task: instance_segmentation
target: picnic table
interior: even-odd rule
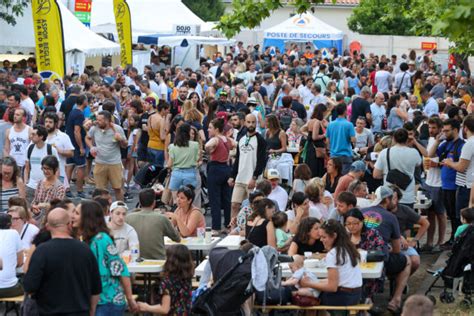
[[[152,290],[152,275],[157,274],[163,271],[163,267],[166,260],[146,260],[139,262],[130,262],[126,265],[130,273],[139,273],[143,274],[144,282],[144,287],[145,291],[144,294],[146,302],[150,302]]]
[[[192,237],[182,238],[180,242],[174,242],[169,238],[165,236],[165,247],[168,247],[172,245],[178,244],[182,244],[186,246],[189,250],[197,252],[196,265],[199,265],[200,260],[203,256],[203,251],[209,251],[214,248],[221,239],[220,237],[212,237],[210,243],[206,243],[204,239],[196,237]]]
[[[240,242],[245,239],[243,236],[237,235],[229,235],[227,236],[217,243],[216,247],[223,247],[227,248],[231,250],[235,250],[240,248]]]

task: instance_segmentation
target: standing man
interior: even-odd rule
[[[394,93],[398,94],[399,93],[404,92],[409,94],[412,86],[410,73],[409,75],[408,71],[408,67],[409,68],[407,63],[403,62],[404,63],[401,63],[399,68],[400,72],[396,73],[395,77],[395,81],[393,89]]]
[[[112,122],[112,114],[107,111],[101,111],[97,116],[97,124],[90,129],[86,138],[86,142],[93,156],[95,157],[94,178],[96,182],[96,188],[105,189],[110,182],[115,194],[116,200],[123,201],[123,194],[122,190],[123,180],[123,168],[121,160],[121,156],[120,147],[125,148],[129,145],[127,139],[121,126],[117,125]]]
[[[231,218],[235,218],[239,212],[242,201],[248,198],[248,193],[252,191],[255,187],[257,178],[263,173],[267,161],[266,142],[262,136],[256,131],[256,117],[252,114],[248,114],[245,118],[245,122],[247,133],[239,139],[237,139],[238,143],[237,151],[231,175],[228,182],[231,187],[234,187],[231,200],[232,204],[232,214]]]
[[[4,148],[5,144],[5,139],[6,131],[12,127],[12,125],[10,121],[8,119],[7,121],[3,120],[3,116],[6,111],[6,107],[0,106],[0,148]],[[1,150],[0,153],[0,159],[4,158],[3,157],[3,150]]]
[[[59,180],[64,183],[64,178],[66,179],[66,159],[74,156],[74,147],[69,136],[65,133],[61,132],[58,128],[59,119],[56,113],[47,113],[44,118],[45,125],[48,135],[46,142],[47,144],[51,144],[57,151],[59,159],[60,169],[60,175]],[[69,183],[67,181],[65,183]]]
[[[5,146],[3,152],[4,156],[8,156],[12,157],[16,160],[17,164],[21,169],[25,166],[27,155],[27,148],[31,138],[33,129],[24,123],[24,119],[26,115],[26,111],[21,108],[17,108],[14,112],[14,124],[11,128],[6,130],[5,137]]]
[[[20,86],[19,88],[21,103],[20,101],[20,106],[27,111],[29,115],[28,116],[27,124],[32,125],[36,122],[36,116],[35,105],[33,101],[29,96],[27,88],[24,86]]]
[[[48,136],[48,133],[45,127],[41,125],[35,126],[31,135],[31,143],[27,149],[27,157],[25,165],[24,180],[26,184],[26,196],[28,201],[30,202],[34,199],[34,194],[39,182],[45,178],[42,168],[41,161],[45,156],[54,155],[59,161],[57,150],[49,144],[46,144],[46,140]]]
[[[375,77],[375,84],[377,87],[377,91],[383,93],[388,93],[391,89],[392,81],[392,77],[391,73],[387,71],[387,66],[385,62],[380,62],[379,65],[379,70],[376,72]]]
[[[357,118],[355,132],[356,130],[356,140],[355,147],[354,149],[358,151],[359,154],[363,155],[367,154],[368,148],[373,146],[375,144],[374,140],[374,136],[371,130],[367,128],[366,127],[367,122],[365,117],[363,116]]]
[[[429,91],[427,89],[423,89],[421,93],[421,98],[424,104],[423,114],[429,118],[433,115],[438,115],[439,113],[439,106],[436,100],[431,96]]]
[[[86,165],[85,139],[86,133],[83,124],[85,119],[84,115],[84,111],[88,104],[88,100],[86,94],[82,94],[76,97],[77,102],[77,106],[72,110],[66,122],[66,133],[69,137],[74,147],[74,152],[72,157],[67,158],[66,162],[67,166],[66,170],[68,182],[71,180],[74,169],[76,168],[76,180],[77,196],[81,198],[86,198],[83,191],[84,179],[84,169]],[[65,195],[70,198],[73,197],[71,192],[68,190]]]
[[[326,71],[326,66],[325,64],[321,64],[319,67],[318,72],[315,76],[314,79],[314,84],[318,84],[319,85],[321,89],[320,90],[323,95],[326,90],[327,84],[329,83],[330,79],[325,73]]]
[[[371,106],[368,100],[369,100],[371,96],[371,92],[369,86],[364,86],[361,90],[360,95],[355,98],[352,103],[352,107],[351,122],[356,126],[356,120],[361,117],[366,117],[366,122],[370,123],[372,118],[371,113]]]
[[[383,131],[383,124],[384,120],[386,117],[385,98],[384,94],[380,92],[377,92],[375,96],[374,101],[370,106],[371,117],[372,121],[372,132],[375,133],[382,133]]]
[[[343,164],[342,174],[348,173],[352,163],[352,144],[356,142],[355,131],[354,126],[346,119],[347,109],[346,104],[342,103],[336,106],[337,119],[331,122],[328,126],[326,133],[331,158],[336,157],[340,157]]]
[[[26,293],[34,294],[40,315],[95,315],[95,310],[102,290],[98,264],[88,245],[71,237],[69,226],[70,219],[66,209],[55,208],[48,215],[47,227],[51,234],[52,239],[39,245],[31,257],[29,268],[26,273],[23,280],[24,289]]]
[[[70,92],[69,96],[67,96],[66,100],[63,101],[60,107],[60,112],[64,113],[65,117],[65,121],[67,121],[70,114],[74,107],[77,103],[77,99],[80,94],[82,90],[81,86],[77,85],[75,85],[70,88]]]

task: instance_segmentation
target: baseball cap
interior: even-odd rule
[[[409,62],[408,60],[408,65],[416,65],[415,61],[411,60]]]
[[[128,207],[125,202],[121,201],[116,201],[112,203],[110,207],[110,212],[112,212],[116,209],[120,207],[124,208],[127,212],[128,211]]]
[[[379,186],[375,192],[375,199],[372,204],[373,205],[379,205],[385,198],[393,196],[393,191],[390,187],[386,186]]]
[[[350,171],[351,171],[360,172],[358,171],[365,172],[366,170],[366,166],[364,162],[359,160],[357,161],[356,161],[351,164]]]
[[[149,97],[145,98],[145,101],[149,103],[154,107],[156,107],[156,99],[152,97]]]
[[[142,95],[141,91],[140,91],[136,89],[137,90],[134,90],[131,92],[132,96],[137,96],[141,97],[141,93]]]
[[[280,179],[280,174],[278,170],[276,169],[268,169],[267,171],[266,178],[269,180],[276,179]]]
[[[30,78],[26,78],[23,83],[25,85],[32,85],[36,84],[34,79]]]
[[[247,101],[247,104],[257,104],[257,100],[253,97],[249,97]]]

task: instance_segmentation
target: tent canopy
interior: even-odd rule
[[[264,31],[264,47],[274,46],[280,49],[280,51],[284,51],[286,41],[287,42],[312,42],[318,49],[336,47],[340,53],[342,49],[343,32],[309,14],[302,14],[294,16],[283,22]]]
[[[61,12],[63,25],[65,51],[68,52],[80,51],[89,57],[99,56],[114,55],[120,54],[120,46],[94,33],[85,26],[58,0],[58,4]],[[24,53],[35,52],[35,39],[33,29],[33,22],[31,5],[25,9],[23,16],[17,17],[17,23],[14,27],[0,19],[0,53],[15,53],[20,52]]]
[[[196,15],[186,6],[179,0],[131,0],[127,2],[130,8],[132,25],[132,35],[135,40],[139,35],[149,34],[164,33],[171,34],[173,26],[179,24],[200,26],[201,31],[208,31],[210,26]],[[91,15],[91,28],[94,32],[101,33],[116,33],[116,27],[113,6],[113,0],[95,0],[92,2]]]
[[[236,40],[228,40],[224,38],[218,38],[199,36],[170,36],[162,34],[151,34],[153,35],[139,36],[138,39],[138,43],[159,45],[160,46],[165,45],[173,47],[179,46],[184,47],[191,45],[234,45]]]

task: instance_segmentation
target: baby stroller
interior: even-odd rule
[[[137,173],[134,178],[134,182],[142,188],[152,188],[155,190],[156,200],[156,207],[160,207],[164,205],[161,200],[161,197],[164,190],[163,184],[165,180],[168,173],[168,169],[166,168],[148,163],[146,163]]]
[[[252,261],[259,251],[265,251],[264,248],[268,247],[266,250],[272,251],[271,247],[266,246],[261,249],[255,247],[251,249],[247,253],[242,250],[230,250],[226,248],[219,247],[212,250],[209,255],[209,262],[211,267],[213,278],[215,281],[212,287],[206,290],[200,295],[197,298],[193,305],[193,314],[215,316],[219,315],[228,316],[236,316],[245,315],[240,306],[256,291],[252,284]],[[273,248],[275,258],[280,262],[292,262],[292,257],[279,255]],[[268,277],[272,277],[272,273],[280,266],[275,266],[269,273]],[[281,280],[281,274],[280,272],[278,283],[279,284]]]
[[[472,306],[472,295],[474,292],[474,275],[472,271],[472,267],[474,267],[474,226],[470,225],[455,241],[452,249],[452,253],[447,262],[447,266],[441,271],[440,275],[443,279],[444,283],[444,289],[440,296],[441,303],[450,303],[454,302],[453,289],[453,282],[455,278],[463,278],[463,283],[462,292],[464,293],[464,297],[462,304],[468,307]],[[469,265],[472,265],[470,270],[465,268]]]

